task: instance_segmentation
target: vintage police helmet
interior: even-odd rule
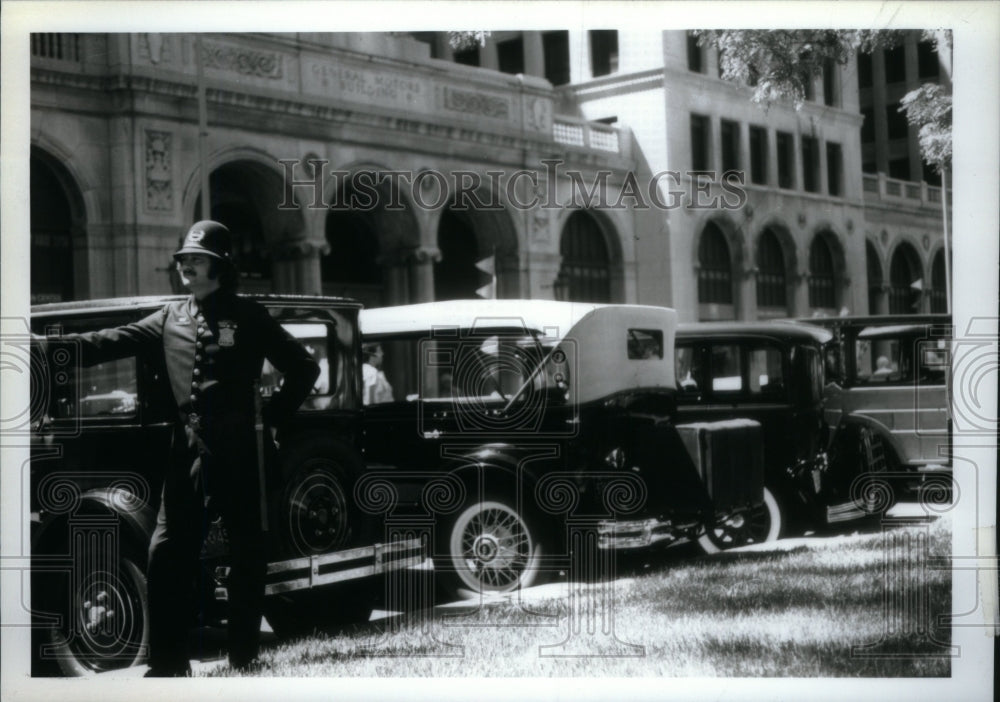
[[[227,261],[231,261],[232,253],[232,240],[230,232],[226,226],[218,222],[207,220],[196,222],[189,230],[179,249],[173,255],[175,259],[184,254],[203,254],[211,256]]]

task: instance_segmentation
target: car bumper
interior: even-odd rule
[[[641,519],[643,520],[615,521],[606,521],[599,523],[597,531],[599,549],[625,549],[644,548],[656,543],[680,544],[697,537],[704,530],[699,522],[680,523],[654,518]]]

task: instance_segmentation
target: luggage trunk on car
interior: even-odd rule
[[[707,423],[696,423],[677,425],[677,432],[695,465],[712,501],[716,513],[730,512],[736,509],[763,503],[764,467],[760,423],[746,418]]]

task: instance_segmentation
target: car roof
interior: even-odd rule
[[[67,314],[79,314],[130,309],[157,309],[168,303],[186,299],[188,295],[158,295],[156,296],[137,296],[49,303],[33,305],[31,309],[32,315]],[[310,305],[334,305],[361,308],[361,303],[350,298],[308,295],[280,294],[240,294],[240,296],[257,300],[263,304]]]
[[[361,329],[363,334],[370,336],[425,333],[436,327],[457,327],[462,329],[517,328],[544,333],[558,329],[558,337],[563,336],[582,319],[596,310],[611,307],[627,309],[650,309],[650,306],[512,299],[485,300],[453,300],[361,310]]]
[[[898,325],[903,324],[926,324],[949,325],[953,322],[950,314],[942,313],[931,313],[929,314],[900,314],[878,315],[837,316],[821,317],[798,318],[792,321],[807,323],[827,328],[849,326],[858,327]]]
[[[917,335],[925,335],[929,333],[931,325],[927,324],[909,324],[907,325],[898,325],[872,326],[866,327],[859,332],[857,336],[860,339],[865,339]]]
[[[684,323],[678,325],[677,333],[678,339],[705,336],[762,336],[795,340],[814,341],[822,345],[832,340],[833,335],[829,330],[801,322],[780,320],[778,321],[719,321]]]

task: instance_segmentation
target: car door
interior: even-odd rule
[[[174,418],[171,411],[173,403],[159,357],[155,355],[148,358],[133,356],[85,367],[74,366],[72,360],[64,367],[52,369],[49,399],[48,416],[42,432],[43,444],[56,447],[60,470],[68,470],[75,474],[74,480],[83,490],[105,487],[114,484],[134,492],[142,500],[155,507],[159,501],[160,484],[168,457]],[[133,313],[127,316],[115,315],[88,316],[58,321],[63,333],[83,332],[121,325],[138,317]],[[74,353],[61,354],[58,348],[61,342],[52,339],[53,363],[58,365],[61,358],[75,358]],[[39,327],[52,327],[54,320],[39,320]],[[44,465],[32,466],[38,476],[46,472]],[[43,460],[49,453],[40,452],[38,458]]]

